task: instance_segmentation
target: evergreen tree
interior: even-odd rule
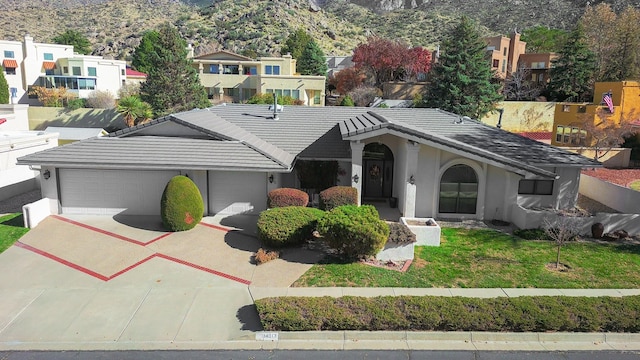
[[[8,104],[10,99],[9,86],[7,81],[4,75],[4,71],[1,70],[3,70],[0,66],[0,104]]]
[[[435,65],[428,74],[428,82],[426,98],[421,106],[436,107],[460,115],[467,116],[478,119],[489,113],[502,98],[499,92],[499,84],[492,83],[493,75],[489,62],[485,59],[486,45],[470,19],[463,15],[459,24],[449,32],[447,37],[443,44],[444,51]]]
[[[155,44],[159,43],[159,38],[160,34],[154,30],[146,31],[141,39],[140,44],[136,48],[132,56],[132,67],[136,70],[147,74],[151,66],[151,54],[155,52]]]
[[[312,37],[301,28],[299,29],[289,35],[284,45],[281,50],[281,54],[285,54],[290,53],[294,59],[300,59],[308,43],[312,41]]]
[[[551,99],[557,101],[571,101],[578,102],[591,100],[592,96],[591,90],[593,85],[596,67],[596,61],[595,56],[586,43],[584,38],[582,26],[578,25],[569,35],[557,58],[552,61],[552,66],[550,72],[550,80],[548,88]]]
[[[309,75],[326,76],[328,67],[324,53],[314,40],[309,41],[297,63],[298,72],[302,75]]]
[[[158,41],[155,46],[155,51],[150,54],[148,74],[146,81],[142,83],[140,93],[141,99],[151,105],[156,116],[160,116],[170,113],[206,107],[210,105],[205,89],[200,83],[196,69],[192,65],[191,59],[187,58],[188,52],[185,41],[180,36],[176,28],[167,23],[160,27]]]
[[[607,80],[612,81],[636,80],[640,75],[640,38],[640,27],[637,26],[640,21],[640,10],[630,6],[618,16],[614,34],[614,41],[612,55],[610,58],[605,59],[604,64]]]
[[[75,30],[69,29],[63,33],[56,36],[52,39],[54,43],[58,44],[69,45],[73,45],[75,53],[84,54],[88,54],[92,53],[91,44],[89,41],[84,35],[79,32]]]

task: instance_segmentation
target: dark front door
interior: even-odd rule
[[[364,197],[373,198],[379,198],[383,197],[384,181],[384,160],[365,160],[365,164],[364,173],[365,177],[364,190]]]

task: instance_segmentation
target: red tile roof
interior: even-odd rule
[[[126,76],[129,77],[147,77],[147,74],[128,68],[126,70]]]
[[[526,137],[530,139],[541,141],[546,140],[551,140],[552,136],[552,132],[521,132],[523,133],[519,133],[519,135]]]
[[[52,61],[44,61],[43,64],[43,68],[46,70],[50,70],[55,69],[56,65],[56,63]]]
[[[18,66],[17,61],[13,59],[4,59],[3,61],[3,65],[1,65],[5,68],[17,68]]]

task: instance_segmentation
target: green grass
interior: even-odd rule
[[[22,214],[18,213],[14,213],[16,214],[11,214],[0,217],[0,253],[1,253],[8,248],[28,231],[29,229],[23,227],[23,219]]]
[[[556,251],[555,242],[524,240],[492,230],[473,230],[445,228],[442,232],[441,247],[417,247],[413,263],[406,273],[378,268],[358,263],[336,263],[329,259],[325,263],[313,266],[293,286],[333,287],[453,287],[484,288],[504,287],[509,288],[638,288],[640,284],[640,246],[628,244],[599,243],[582,241],[569,243],[562,248],[561,262],[572,267],[567,273],[548,270],[544,265],[555,261]]]
[[[637,191],[640,191],[640,180],[636,180],[632,182],[629,185],[630,188]]]

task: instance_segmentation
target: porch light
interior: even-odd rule
[[[49,170],[45,170],[43,173],[43,177],[46,181],[47,180],[50,178],[50,172]]]
[[[274,181],[274,175],[272,174],[270,174],[268,178],[269,183],[273,183]]]
[[[416,184],[415,183],[415,180],[414,175],[411,175],[409,179],[409,183],[412,185]]]
[[[353,177],[353,179],[354,183],[358,183],[359,179],[358,173],[357,175],[356,173]]]

